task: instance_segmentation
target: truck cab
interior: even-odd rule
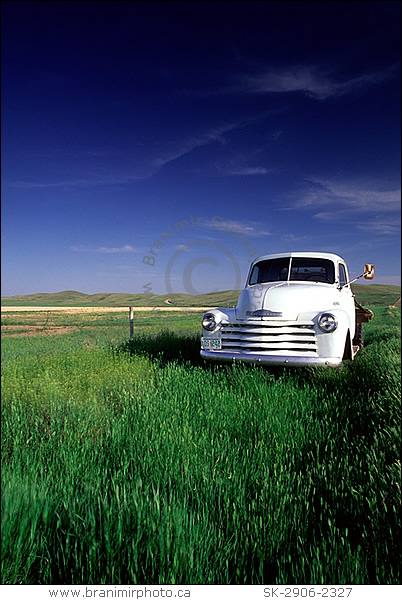
[[[340,256],[330,253],[292,252],[260,256],[251,265],[244,290],[240,294],[236,308],[217,308],[204,314],[202,321],[201,356],[207,360],[229,362],[236,361],[276,366],[339,366],[343,360],[353,358],[362,345],[362,323],[372,317],[372,313],[357,305],[352,291],[346,262]],[[373,265],[366,265],[362,277],[371,279],[374,272]]]

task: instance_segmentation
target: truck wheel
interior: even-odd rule
[[[363,348],[364,344],[363,328],[363,324],[359,322],[356,326],[355,335],[352,343],[353,343],[354,346],[358,346],[360,350],[361,349]]]

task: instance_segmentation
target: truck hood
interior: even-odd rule
[[[257,319],[280,318],[287,320],[296,320],[301,312],[305,312],[329,310],[339,300],[336,288],[331,285],[323,283],[275,282],[268,284],[264,284],[247,288],[240,294],[236,310],[236,319],[242,319],[253,318]]]

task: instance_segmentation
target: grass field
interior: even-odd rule
[[[128,311],[82,314],[78,312],[4,313],[2,317],[2,584],[291,584],[400,584],[401,545],[400,378],[400,309],[383,306],[374,308],[375,318],[365,326],[366,345],[353,362],[337,370],[275,370],[256,367],[205,365],[199,356],[200,315],[162,312],[138,313],[135,317],[135,341],[128,343]]]

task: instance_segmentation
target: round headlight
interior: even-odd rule
[[[211,313],[206,313],[203,318],[202,321],[202,327],[208,331],[213,331],[217,326],[215,315]]]
[[[329,313],[324,313],[319,317],[318,321],[318,325],[321,330],[325,333],[329,333],[333,332],[337,328],[337,324],[338,324],[336,319],[335,316]]]

